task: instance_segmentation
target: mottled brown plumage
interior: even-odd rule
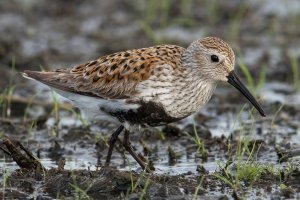
[[[62,69],[46,72],[25,72],[30,76],[52,87],[66,91],[98,97],[104,98],[121,99],[128,98],[137,93],[136,89],[136,85],[142,81],[147,80],[150,76],[154,74],[154,68],[166,64],[170,65],[175,70],[179,70],[181,56],[185,50],[184,48],[173,45],[160,45],[160,46],[138,49],[121,52],[102,57],[98,59],[72,68]]]
[[[118,136],[125,126],[124,146],[143,168],[147,167],[129,145],[129,130],[132,125],[143,125],[156,126],[177,121],[188,116],[202,108],[210,99],[219,81],[227,81],[239,90],[258,110],[264,117],[264,112],[254,98],[241,82],[234,72],[235,57],[233,51],[228,44],[219,38],[208,37],[193,42],[188,48],[171,45],[164,45],[115,53],[76,67],[45,72],[25,71],[24,76],[35,79],[51,87],[60,94],[69,99],[85,112],[87,116],[93,119],[104,119],[120,124],[119,129],[112,135],[106,165],[110,162],[111,153]]]

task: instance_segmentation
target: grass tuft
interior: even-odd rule
[[[262,65],[261,72],[260,70],[259,75],[257,83],[255,83],[255,81],[248,68],[244,62],[242,57],[238,60],[239,66],[246,79],[249,89],[252,94],[256,95],[258,90],[264,86],[266,82],[267,66],[268,65]]]
[[[201,178],[201,179],[198,185],[195,190],[192,200],[196,200],[197,199],[197,195],[198,195],[200,189],[204,190],[204,188],[202,186],[203,182],[206,177],[204,174]]]
[[[200,153],[201,157],[203,161],[207,161],[207,152],[205,148],[205,140],[200,138],[198,135],[196,128],[195,123],[193,123],[194,125],[194,134],[193,136],[186,132],[184,132],[184,133],[189,140],[193,141],[196,145],[197,147],[196,154],[199,153]]]
[[[5,196],[5,191],[7,186],[7,182],[8,178],[10,175],[11,174],[9,170],[5,168],[3,168],[2,171],[3,175],[2,173],[2,192],[3,190],[2,195],[2,199],[6,199]],[[12,197],[11,197],[12,199],[14,198]]]
[[[17,86],[13,84],[13,81],[14,77],[12,76],[10,76],[8,82],[8,86],[4,89],[0,98],[0,105],[2,108],[2,116],[3,118],[12,116],[11,115],[11,98],[13,94],[16,87]],[[14,74],[16,74],[15,65],[15,57],[12,58],[12,63],[11,67]]]
[[[293,79],[294,85],[298,92],[300,92],[300,87],[299,72],[299,65],[297,56],[294,56],[290,55],[289,58],[290,58],[291,66],[293,74]]]

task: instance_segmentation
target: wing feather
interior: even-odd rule
[[[115,99],[125,99],[133,96],[138,93],[136,89],[137,84],[145,80],[154,75],[154,67],[168,64],[175,69],[180,65],[182,53],[186,50],[182,47],[171,45],[162,45],[158,46],[121,52],[102,57],[91,62],[70,68],[54,70],[45,72],[29,71],[24,71],[24,76],[30,78],[34,79],[54,88],[65,91],[95,97]]]

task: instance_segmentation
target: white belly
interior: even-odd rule
[[[113,117],[105,112],[103,112],[99,109],[104,106],[106,111],[111,111],[113,112],[119,110],[127,110],[132,109],[134,110],[139,108],[141,106],[138,104],[128,104],[125,99],[104,99],[93,97],[81,95],[63,91],[61,90],[53,89],[54,91],[63,97],[66,98],[71,101],[73,105],[79,108],[82,112],[83,117],[88,120],[92,121],[93,120],[101,120],[108,121],[113,123],[120,124],[120,122],[117,118]]]

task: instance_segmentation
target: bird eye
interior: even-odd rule
[[[211,58],[212,62],[219,62],[219,59],[217,55],[211,55]]]

